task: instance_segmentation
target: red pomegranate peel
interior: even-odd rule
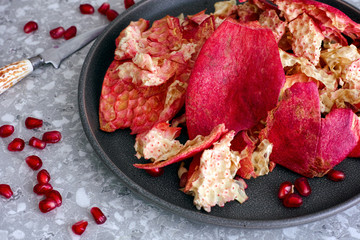
[[[271,30],[255,26],[242,25],[232,20],[225,20],[204,44],[200,52],[190,76],[188,89],[186,93],[186,115],[189,138],[191,139],[198,135],[208,135],[215,126],[224,122],[227,129],[237,132],[254,127],[261,119],[266,117],[268,111],[276,106],[280,90],[284,83],[285,77],[278,51],[277,43]]]
[[[189,144],[188,147],[183,148],[179,153],[172,157],[164,161],[160,161],[155,163],[139,164],[134,164],[135,167],[142,169],[147,169],[162,168],[171,164],[182,161],[182,160],[187,159],[194,156],[195,155],[210,147],[215,142],[224,134],[228,131],[225,127],[224,124],[219,124],[219,125],[215,127],[211,133],[207,136],[203,138],[203,140],[199,142],[195,142],[195,144]]]

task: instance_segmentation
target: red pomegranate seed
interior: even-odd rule
[[[278,193],[278,197],[279,199],[283,199],[288,195],[292,193],[293,193],[293,184],[291,183],[292,182],[286,181],[284,182],[280,185]]]
[[[299,207],[302,205],[303,201],[300,195],[299,195],[295,193],[290,193],[292,194],[288,194],[283,200],[283,205],[288,208],[292,208]]]
[[[49,172],[45,169],[43,169],[39,171],[37,175],[37,177],[38,183],[43,184],[49,183],[49,182],[51,178]]]
[[[46,198],[50,198],[52,199],[56,202],[56,206],[59,207],[61,206],[62,202],[62,197],[60,193],[56,190],[51,190],[45,193]]]
[[[9,185],[7,184],[0,184],[0,195],[4,196],[4,197],[9,199],[13,194],[13,193]]]
[[[38,25],[37,23],[33,21],[30,21],[25,24],[23,29],[25,33],[30,33],[38,29]]]
[[[54,199],[50,198],[48,198],[41,200],[39,203],[39,208],[41,212],[46,213],[56,208],[57,206],[56,201]]]
[[[42,137],[42,140],[46,142],[47,143],[56,143],[60,141],[62,136],[61,137],[61,133],[58,131],[47,131],[49,132],[45,132]]]
[[[124,0],[125,9],[127,9],[131,7],[131,6],[135,4],[134,0]]]
[[[294,183],[295,188],[300,194],[301,195],[306,197],[310,195],[311,193],[311,188],[309,183],[306,177],[301,177],[297,179],[296,179]]]
[[[53,188],[51,184],[47,183],[43,184],[39,183],[35,185],[33,189],[33,192],[39,195],[43,195],[47,193],[52,190],[53,190]]]
[[[23,139],[19,138],[15,138],[14,140],[9,143],[8,148],[9,151],[22,151],[24,149],[25,145],[25,143]]]
[[[78,29],[74,26],[69,27],[65,32],[64,35],[64,39],[68,40],[76,36],[77,30]]]
[[[187,182],[187,178],[188,172],[184,172],[181,176],[179,184],[180,188],[184,188],[185,187]]]
[[[0,128],[0,137],[4,138],[10,136],[14,131],[14,126],[10,125],[2,125]]]
[[[336,182],[341,181],[343,181],[345,178],[345,173],[339,170],[336,170],[332,169],[326,174],[327,178],[331,180]]]
[[[101,224],[105,223],[107,219],[106,217],[101,210],[97,207],[92,207],[90,211],[94,219],[97,224]]]
[[[29,145],[36,148],[40,149],[44,149],[46,146],[46,142],[41,140],[42,139],[35,138],[37,137],[32,137],[29,141]]]
[[[58,27],[54,29],[53,29],[49,32],[51,37],[54,39],[56,39],[60,38],[64,35],[65,31],[66,30],[62,27]]]
[[[164,168],[155,168],[153,169],[146,169],[145,171],[150,175],[154,177],[158,177],[162,175],[164,172]]]
[[[72,225],[72,230],[75,234],[80,235],[82,235],[86,229],[86,228],[88,224],[88,222],[84,220],[82,220]]]
[[[40,169],[42,166],[42,161],[39,157],[35,155],[27,156],[25,160],[29,167],[35,171]]]
[[[94,7],[90,4],[81,4],[79,8],[80,8],[80,12],[83,14],[93,14],[94,12]]]
[[[37,128],[41,127],[43,124],[43,120],[31,117],[27,117],[29,118],[26,118],[25,123],[26,128],[30,129]]]
[[[104,3],[98,8],[98,12],[104,15],[106,15],[106,13],[110,8],[110,4],[108,3]]]
[[[107,18],[109,21],[113,21],[118,15],[118,12],[112,9],[108,9],[110,10],[107,10],[106,14]]]

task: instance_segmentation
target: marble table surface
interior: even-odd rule
[[[15,131],[11,138],[0,138],[0,183],[6,183],[12,186],[15,195],[8,200],[0,196],[0,239],[42,239],[136,239],[258,239],[360,239],[360,203],[347,210],[322,220],[294,227],[268,230],[238,229],[195,223],[162,209],[151,203],[146,202],[133,195],[129,189],[103,164],[87,140],[80,121],[77,98],[78,90],[78,80],[82,65],[90,46],[87,46],[63,62],[59,70],[48,66],[37,70],[31,75],[0,96],[0,125],[11,124],[15,126]],[[107,19],[98,13],[91,15],[81,15],[78,9],[80,0],[0,0],[0,66],[38,54],[47,48],[66,40],[52,40],[48,33],[50,29],[60,26],[67,28],[74,24],[80,34],[95,27],[108,23]],[[49,171],[52,177],[51,184],[63,195],[63,205],[45,215],[38,210],[38,202],[42,199],[31,191],[36,182],[36,173],[28,167],[24,161],[25,157],[33,154],[40,156],[44,161],[43,167]],[[21,152],[14,153],[7,150],[7,145],[14,136],[28,140],[33,136],[39,137],[44,131],[59,130],[64,137],[60,143],[49,145],[43,150],[37,150],[28,146]],[[96,225],[88,210],[94,206],[101,208],[109,220],[103,225]],[[24,121],[29,116],[44,119],[44,125],[40,129],[30,130],[25,128]],[[84,234],[80,237],[72,234],[71,225],[80,220],[88,220],[89,224]],[[23,32],[24,23],[31,20],[37,21],[39,28],[36,32],[29,34]],[[125,11],[122,0],[109,0],[111,7],[119,12]],[[99,7],[104,0],[87,0],[94,6]],[[352,4],[360,8],[360,0],[347,0]]]

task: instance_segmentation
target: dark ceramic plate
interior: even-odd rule
[[[178,164],[166,167],[165,174],[157,178],[150,177],[145,171],[136,168],[131,165],[138,161],[134,155],[134,136],[130,135],[128,130],[119,130],[113,133],[106,133],[99,130],[98,113],[99,100],[103,78],[108,67],[113,59],[115,47],[115,39],[121,30],[127,26],[130,21],[144,18],[153,21],[168,15],[177,16],[181,13],[188,14],[194,14],[204,9],[212,13],[214,0],[148,0],[141,3],[128,10],[111,23],[102,35],[98,37],[87,56],[82,69],[79,86],[79,104],[81,119],[85,132],[90,142],[102,161],[134,192],[146,199],[174,213],[194,221],[225,226],[249,228],[271,228],[286,227],[306,223],[324,218],[353,206],[360,201],[360,187],[358,183],[360,167],[360,161],[356,159],[347,159],[335,168],[345,172],[347,177],[345,181],[337,183],[332,182],[324,178],[310,179],[313,194],[305,199],[303,206],[297,209],[286,209],[277,198],[278,185],[287,180],[293,181],[300,176],[278,166],[270,175],[249,180],[247,192],[250,199],[243,204],[234,201],[226,204],[225,207],[213,207],[211,213],[196,210],[192,202],[193,198],[178,190],[179,181],[177,175]],[[360,11],[344,2],[333,0],[328,3],[338,8],[350,16],[354,20],[360,23]]]

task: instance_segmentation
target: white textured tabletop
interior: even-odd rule
[[[360,239],[360,204],[326,219],[304,225],[288,228],[269,230],[262,230],[227,228],[199,223],[193,223],[134,196],[100,160],[87,140],[80,121],[77,98],[78,90],[78,81],[82,65],[90,46],[89,45],[63,62],[59,70],[48,66],[39,69],[6,92],[0,95],[0,125],[11,124],[16,128],[11,138],[0,138],[0,183],[10,184],[15,194],[10,200],[0,197],[0,239],[91,239],[246,239]],[[80,34],[109,22],[105,17],[96,12],[92,15],[82,15],[79,11],[79,4],[85,1],[69,0],[0,0],[0,66],[35,55],[56,44],[60,44],[64,39],[54,40],[49,37],[49,30],[59,26],[67,28],[74,24]],[[33,154],[40,156],[43,160],[43,167],[50,172],[52,185],[64,196],[62,206],[46,214],[39,212],[38,203],[42,198],[33,193],[33,187],[36,183],[36,173],[27,166],[24,159]],[[63,137],[60,143],[49,145],[42,151],[26,146],[24,151],[15,153],[7,151],[7,146],[13,137],[20,137],[27,140],[34,136],[39,137],[44,131],[57,130],[61,132]],[[107,222],[102,225],[95,224],[89,211],[92,206],[98,206],[107,216]],[[86,220],[90,223],[81,238],[73,234],[70,225],[80,220]],[[25,129],[24,121],[29,116],[36,117],[44,120],[44,124],[40,129],[34,130]],[[28,35],[23,32],[23,25],[30,20],[36,21],[40,28],[35,32]],[[122,0],[109,0],[111,7],[120,13],[125,10]],[[100,0],[87,0],[97,9],[104,1]],[[347,1],[360,8],[360,0]]]

